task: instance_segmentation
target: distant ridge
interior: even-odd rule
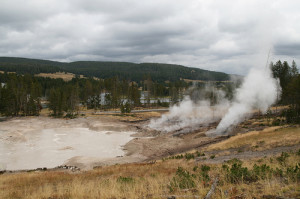
[[[127,79],[133,81],[141,81],[149,77],[154,81],[161,82],[169,80],[170,81],[177,81],[181,79],[201,80],[208,81],[226,81],[230,79],[230,75],[225,73],[205,70],[197,68],[193,68],[180,65],[156,63],[141,63],[139,64],[127,62],[91,61],[82,61],[70,62],[70,63],[36,59],[13,57],[0,57],[0,71],[13,72],[20,74],[30,73],[30,74],[64,72],[68,72],[80,75],[84,75],[88,77],[109,78],[117,76],[121,79]]]

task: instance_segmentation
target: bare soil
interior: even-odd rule
[[[214,163],[219,163],[234,158],[245,159],[261,157],[271,155],[284,151],[293,150],[298,150],[300,147],[300,143],[293,146],[284,146],[255,152],[251,151],[247,151],[247,148],[242,149],[223,150],[205,151],[207,146],[226,140],[230,137],[240,134],[244,134],[253,131],[261,131],[269,126],[261,126],[261,119],[258,115],[240,124],[227,135],[215,137],[209,137],[204,134],[208,131],[215,128],[218,123],[213,123],[205,127],[201,127],[193,132],[182,134],[177,134],[176,132],[164,133],[153,130],[147,127],[150,119],[154,117],[159,117],[161,113],[155,112],[151,113],[137,113],[132,115],[126,116],[118,114],[112,115],[92,115],[87,117],[83,117],[70,120],[62,119],[54,119],[47,117],[30,117],[9,119],[8,121],[0,122],[0,130],[10,129],[12,133],[5,138],[15,141],[21,141],[25,139],[20,132],[28,130],[49,128],[57,126],[62,127],[82,127],[97,131],[105,130],[126,131],[135,131],[134,138],[122,147],[125,152],[125,156],[105,159],[90,157],[75,156],[65,162],[66,165],[78,167],[82,169],[90,169],[101,166],[119,164],[139,162],[147,162],[161,159],[168,156],[187,152],[195,150],[206,152],[206,159],[196,159],[199,161]],[[213,155],[216,156],[213,160],[209,157]],[[23,122],[15,122],[21,120]],[[1,135],[0,139],[4,139]]]
[[[275,156],[283,152],[294,152],[300,150],[300,144],[295,144],[297,145],[287,146],[283,146],[270,149],[268,149],[260,151],[242,151],[235,149],[206,152],[206,157],[195,158],[197,162],[212,164],[217,164],[222,163],[235,158],[238,159],[243,160],[247,160],[257,158],[262,158],[271,156]]]

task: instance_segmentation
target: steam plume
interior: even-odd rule
[[[155,120],[155,119],[151,120],[148,126],[153,129],[165,132],[176,131],[179,133],[186,133],[195,130],[200,127],[208,124],[214,122],[219,121],[226,112],[229,106],[229,100],[225,99],[225,95],[223,91],[219,90],[215,90],[214,94],[218,102],[218,104],[214,106],[210,106],[210,101],[208,100],[194,101],[187,97],[178,105],[171,107],[169,113],[164,115],[160,118]],[[210,87],[205,89],[211,89]]]
[[[276,101],[278,86],[277,80],[272,77],[270,69],[267,67],[263,69],[251,69],[248,75],[246,76],[242,85],[237,91],[236,97],[230,108],[217,127],[216,132],[217,134],[221,134],[228,130],[233,126],[236,125],[245,119],[248,113],[249,113],[254,109],[259,109],[264,114],[270,106]]]
[[[227,133],[234,126],[238,124],[251,115],[251,111],[258,109],[264,114],[270,106],[275,102],[278,94],[278,81],[272,77],[270,69],[267,67],[265,68],[252,68],[246,77],[245,77],[241,87],[237,89],[235,97],[232,103],[225,99],[225,95],[222,91],[218,90],[215,92],[218,97],[218,103],[214,106],[210,106],[210,102],[206,100],[195,102],[187,97],[178,105],[171,107],[169,113],[156,120],[151,120],[149,127],[164,132],[176,131],[180,133],[185,133],[193,131],[202,126],[221,120],[216,129],[207,133],[207,135],[218,135]]]

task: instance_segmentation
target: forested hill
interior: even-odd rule
[[[57,72],[62,71],[62,67],[65,63],[58,62],[45,60],[33,59],[9,57],[0,57],[0,71],[13,72],[15,72],[19,74],[23,74],[30,73],[28,74],[48,73],[53,73]]]
[[[134,81],[140,81],[150,77],[154,81],[162,82],[167,80],[174,81],[178,80],[181,78],[185,79],[200,80],[222,81],[229,80],[229,75],[221,72],[215,72],[196,68],[192,68],[179,65],[154,63],[140,63],[140,64],[125,62],[111,62],[89,61],[81,61],[68,63],[44,60],[22,58],[4,57],[0,57],[0,71],[15,72],[22,74],[28,73],[32,74],[62,72],[69,72],[80,75],[84,75],[88,77],[108,78],[117,76],[121,79],[126,79]]]

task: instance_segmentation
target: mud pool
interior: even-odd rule
[[[11,170],[32,169],[44,167],[51,168],[61,165],[69,159],[73,157],[82,157],[111,158],[124,155],[124,152],[121,147],[132,139],[131,135],[136,132],[127,131],[91,130],[88,128],[75,127],[77,128],[66,127],[68,128],[59,128],[31,129],[24,131],[18,129],[12,133],[8,127],[6,130],[0,129],[0,170]]]

